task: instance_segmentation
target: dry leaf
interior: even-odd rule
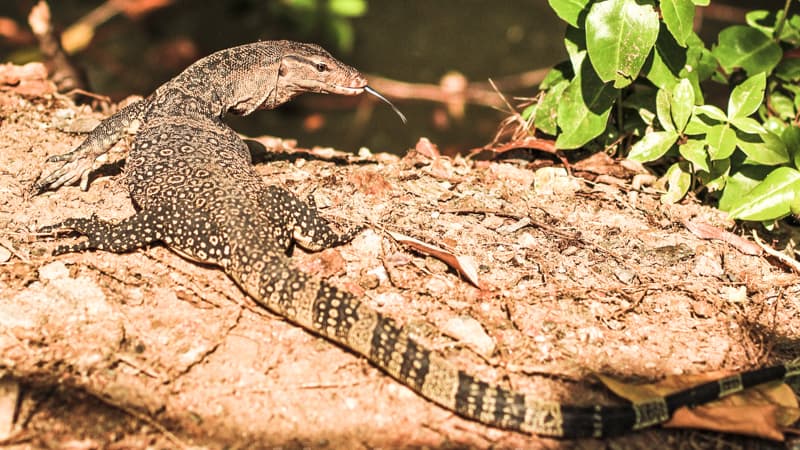
[[[687,229],[696,236],[702,239],[713,239],[720,240],[729,244],[744,254],[757,256],[762,254],[762,250],[754,243],[734,234],[714,226],[707,223],[696,220],[684,220],[683,222]]]
[[[662,426],[674,428],[693,428],[747,435],[782,441],[783,437],[782,428],[789,426],[800,418],[800,408],[794,394],[789,386],[781,382],[763,384],[703,405],[692,408],[679,408],[670,420]],[[633,402],[637,402],[672,393],[725,377],[731,373],[712,372],[698,375],[688,375],[669,377],[657,383],[651,384],[635,385],[624,383],[603,375],[597,375],[602,382],[616,394]]]
[[[473,258],[466,255],[456,255],[446,250],[399,233],[388,231],[391,237],[399,242],[409,246],[422,253],[433,256],[441,260],[459,272],[469,281],[477,287],[481,287],[478,280],[478,275]]]
[[[418,153],[426,157],[434,160],[440,158],[440,153],[437,146],[431,142],[427,137],[421,137],[416,144],[415,149]]]
[[[473,318],[468,316],[459,316],[451,318],[447,321],[442,329],[443,333],[469,345],[478,353],[485,358],[491,357],[496,348],[495,342],[487,333],[481,324]]]

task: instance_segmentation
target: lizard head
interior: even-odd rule
[[[236,114],[247,115],[258,109],[273,109],[301,94],[307,92],[348,95],[357,95],[366,92],[389,104],[405,124],[406,120],[401,112],[384,97],[368,86],[366,78],[356,69],[339,61],[318,45],[288,41],[264,41],[228,50],[231,54],[223,55],[226,62],[232,60],[244,66],[243,76],[229,77],[235,82],[229,91],[232,100],[226,108]],[[249,56],[254,54],[262,56],[256,58],[256,65]]]
[[[213,70],[225,70],[229,72],[218,75],[218,78],[228,80],[218,97],[223,99],[227,110],[238,115],[248,115],[256,110],[276,108],[305,92],[327,93],[345,95],[357,95],[363,93],[368,81],[355,69],[339,61],[318,45],[287,41],[262,41],[226,50],[210,56],[221,60],[215,64],[207,63],[201,66],[211,66]]]
[[[281,57],[278,73],[277,88],[279,97],[284,92],[292,97],[305,92],[310,92],[347,95],[357,95],[362,93],[367,85],[367,80],[361,73],[354,68],[343,63],[332,56],[325,50],[317,45],[291,42],[285,48]]]
[[[268,88],[263,91],[263,97],[249,100],[245,110],[233,111],[246,115],[257,109],[273,109],[306,92],[325,93],[345,95],[357,95],[362,93],[367,85],[367,79],[355,69],[339,61],[318,45],[288,41],[264,42],[280,52],[278,60],[273,63],[272,70],[259,72],[270,78],[257,81]],[[252,100],[257,100],[257,104],[251,104]]]

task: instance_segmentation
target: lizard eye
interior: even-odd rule
[[[327,69],[327,65],[324,63],[319,62],[321,63],[316,63],[316,68],[318,72],[325,72]]]

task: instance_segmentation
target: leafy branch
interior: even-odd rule
[[[570,59],[554,67],[540,86],[543,92],[541,100],[524,111],[540,132],[555,136],[558,149],[599,148],[625,143],[616,149],[629,158],[661,168],[666,191],[661,201],[672,203],[681,200],[691,188],[708,193],[730,216],[738,219],[771,222],[791,214],[800,215],[800,96],[800,49],[800,16],[788,14],[789,0],[782,11],[753,10],[746,14],[746,25],[733,25],[721,31],[710,50],[693,29],[696,8],[708,6],[711,0],[569,0],[549,0],[551,8],[568,24],[564,42]],[[728,85],[730,89],[725,110],[705,100],[710,82]]]

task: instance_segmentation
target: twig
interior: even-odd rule
[[[487,82],[468,82],[463,89],[454,91],[439,85],[423,83],[410,83],[377,76],[370,76],[370,85],[389,97],[404,100],[422,100],[440,103],[450,103],[457,99],[467,103],[481,105],[501,109],[506,104],[503,99],[498,97],[494,85],[498,90],[509,91],[531,88],[538,85],[544,78],[549,69],[538,69],[510,76],[498,78],[491,83]]]
[[[61,42],[55,32],[51,20],[51,14],[47,2],[40,0],[38,4],[33,7],[28,17],[28,21],[34,34],[39,42],[40,49],[43,53],[48,71],[59,92],[65,92],[88,89],[85,76],[72,64],[62,46]]]
[[[793,270],[793,271],[800,274],[800,263],[796,260],[795,260],[763,243],[759,237],[756,230],[753,230],[753,236],[756,244],[760,246],[764,252],[778,259]]]

